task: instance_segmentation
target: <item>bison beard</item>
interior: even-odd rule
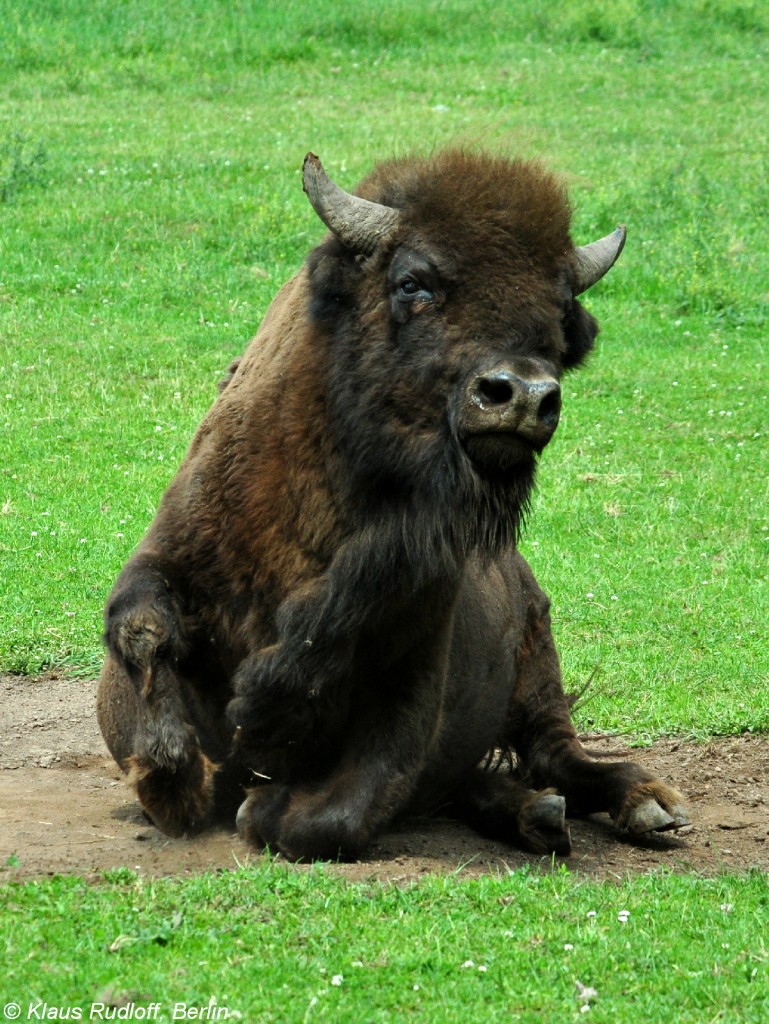
[[[550,629],[548,602],[515,546],[534,480],[536,460],[558,427],[561,373],[579,365],[592,347],[598,327],[576,298],[609,270],[623,246],[624,228],[579,249],[569,239],[569,206],[560,184],[537,164],[454,151],[380,165],[353,196],[336,187],[312,154],[305,161],[304,182],[311,204],[331,232],[275,300],[254,342],[234,364],[140,547],[119,576],[106,608],[106,657],[96,706],[104,738],[158,828],[177,836],[235,816],[242,836],[293,858],[355,857],[398,815],[440,806],[484,832],[535,851],[569,852],[567,815],[608,810],[619,828],[636,834],[679,827],[687,821],[680,794],[631,763],[594,762],[581,748],[572,725]],[[483,770],[493,749],[515,752],[515,772]]]

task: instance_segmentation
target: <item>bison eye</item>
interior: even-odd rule
[[[397,284],[398,297],[408,301],[412,301],[418,298],[424,301],[430,301],[433,297],[433,293],[422,285],[418,280],[412,277],[407,277]]]

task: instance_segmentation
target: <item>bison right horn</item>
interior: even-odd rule
[[[619,225],[614,232],[590,244],[576,248],[577,268],[576,282],[573,293],[576,297],[591,287],[609,271],[616,261],[622,251],[626,237],[626,229],[624,225]]]
[[[371,255],[383,238],[387,237],[397,225],[400,215],[397,210],[347,193],[332,181],[325,171],[319,158],[314,153],[308,153],[303,163],[303,188],[313,208],[323,222],[345,246],[357,253]]]

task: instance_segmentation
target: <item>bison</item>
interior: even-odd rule
[[[608,811],[619,830],[635,835],[678,828],[687,822],[682,795],[635,764],[594,761],[581,746],[573,726],[551,632],[549,603],[516,546],[541,454],[559,425],[562,374],[580,365],[594,345],[598,324],[577,298],[610,270],[624,245],[624,227],[582,248],[571,243],[569,202],[560,182],[537,162],[454,150],[384,162],[350,195],[333,182],[313,153],[304,159],[303,189],[329,232],[274,300],[259,331],[206,416],[146,535],[118,577],[105,611],[106,657],[98,692],[98,718],[106,743],[156,826],[175,837],[228,817],[247,841],[294,858],[356,858],[396,816],[439,809],[486,834],[536,852],[570,852],[567,816]],[[492,751],[514,754],[514,770],[489,770]]]

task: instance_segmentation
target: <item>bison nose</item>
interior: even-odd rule
[[[469,388],[466,424],[472,433],[490,434],[495,433],[514,435],[539,451],[547,444],[558,426],[561,404],[560,384],[550,375],[530,377],[519,375],[508,369],[499,369],[474,379]]]

